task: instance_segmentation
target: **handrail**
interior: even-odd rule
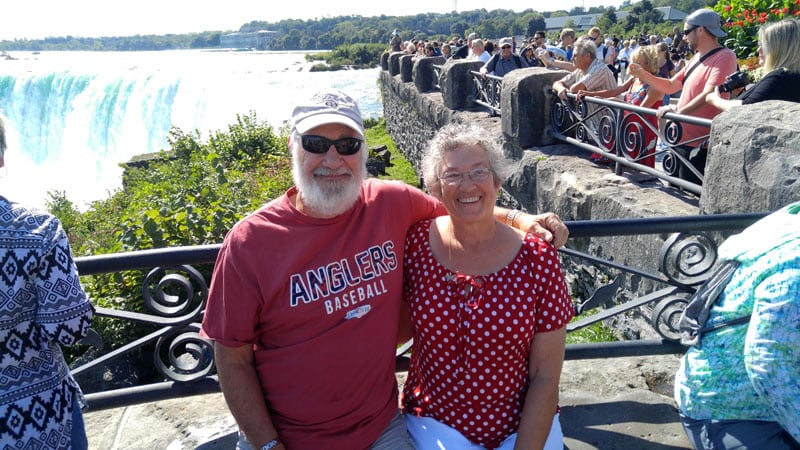
[[[567,100],[560,99],[553,91],[549,90],[552,99],[550,136],[586,151],[600,154],[616,163],[615,172],[620,175],[622,166],[624,166],[649,174],[695,194],[701,194],[703,175],[679,152],[674,148],[686,145],[694,147],[706,145],[710,132],[711,120],[669,112],[662,116],[666,120],[663,130],[644,119],[648,117],[656,117],[656,110],[612,100],[588,96],[578,99],[576,94],[566,93]],[[683,139],[683,123],[709,128],[709,133],[690,139]],[[701,184],[693,183],[675,176],[681,163],[699,179]],[[663,154],[662,171],[639,163],[642,159]],[[646,142],[645,136],[649,131],[666,147],[662,149],[656,147],[656,141]]]
[[[96,316],[136,322],[150,326],[153,330],[119,348],[109,350],[95,359],[78,365],[71,370],[77,375],[87,374],[112,360],[134,352],[152,348],[154,368],[168,381],[110,391],[89,393],[86,398],[93,410],[218,391],[219,387],[214,373],[213,344],[199,336],[199,330],[208,290],[206,278],[192,266],[215,262],[220,244],[207,245],[146,250],[75,258],[81,276],[87,276],[134,270],[149,270],[142,284],[143,311],[126,311],[98,307]],[[653,328],[662,336],[662,340],[612,342],[567,346],[566,359],[604,358],[637,355],[650,355],[683,352],[683,347],[676,343],[675,318],[696,288],[708,275],[716,256],[716,244],[701,231],[741,230],[768,213],[758,213],[566,222],[573,239],[612,236],[674,233],[663,244],[657,273],[651,273],[565,247],[559,252],[572,258],[585,259],[593,264],[633,276],[646,278],[665,287],[605,309],[603,305],[614,299],[619,285],[617,280],[599,288],[591,297],[575,305],[580,319],[568,325],[568,333],[619,314],[647,306]],[[404,354],[409,346],[398,349],[398,370],[403,370]]]
[[[474,102],[489,109],[490,116],[495,117],[499,117],[501,113],[500,103],[502,86],[502,78],[491,74],[485,75],[478,71],[468,71],[472,78]]]

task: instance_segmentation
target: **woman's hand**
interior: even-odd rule
[[[633,62],[635,63],[630,63],[628,70],[629,73],[634,76],[637,76],[642,69],[641,65],[638,63]]]
[[[668,112],[677,112],[677,109],[676,105],[666,105],[658,108],[656,116],[660,119]]]

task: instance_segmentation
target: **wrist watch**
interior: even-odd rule
[[[270,450],[277,446],[281,444],[281,441],[277,438],[271,440],[265,444],[261,448],[261,450]]]

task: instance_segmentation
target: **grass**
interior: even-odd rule
[[[567,334],[566,344],[578,344],[604,342],[614,342],[619,340],[611,328],[601,321]],[[570,321],[573,322],[579,320],[598,312],[601,308],[596,308],[583,313],[580,317],[576,316]]]
[[[401,180],[408,184],[416,187],[420,187],[419,178],[414,168],[409,161],[405,159],[400,151],[398,151],[393,141],[386,131],[386,126],[384,118],[365,120],[366,131],[365,131],[367,143],[369,147],[373,147],[385,145],[390,153],[390,164],[386,169],[386,175],[379,178]]]

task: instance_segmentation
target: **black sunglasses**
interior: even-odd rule
[[[694,26],[688,29],[683,31],[684,35],[687,36],[697,29],[701,27],[699,26]]]
[[[319,154],[325,154],[333,144],[337,152],[341,155],[352,155],[356,153],[360,150],[362,143],[361,139],[353,137],[346,137],[334,141],[322,136],[314,135],[301,135],[301,140],[303,148],[310,153]]]

